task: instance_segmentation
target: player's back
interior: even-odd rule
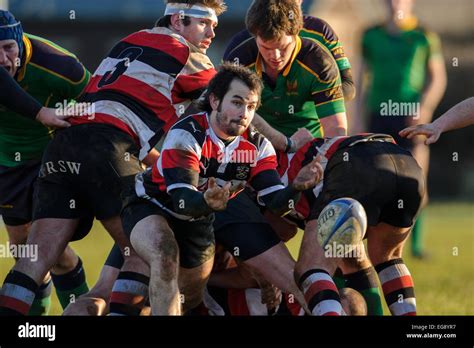
[[[110,124],[130,134],[146,151],[153,147],[178,119],[193,99],[197,98],[215,73],[214,68],[208,57],[179,35],[164,27],[156,27],[152,29],[138,31],[126,37],[117,44],[99,66],[80,101],[94,103],[95,118],[83,118],[72,120],[74,124],[89,122],[94,122]]]

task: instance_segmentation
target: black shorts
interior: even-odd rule
[[[32,160],[23,164],[13,167],[0,166],[0,214],[3,218],[6,225],[14,226],[23,225],[31,221],[32,217],[33,193],[36,180],[37,179],[41,164],[41,160]]]
[[[123,188],[134,185],[134,176],[142,170],[138,157],[138,147],[129,135],[109,125],[97,124],[85,124],[70,127],[58,132],[45,151],[34,197],[33,220],[45,218],[53,218],[72,219],[93,216],[100,220],[106,219],[120,215],[122,205],[120,195]],[[73,241],[85,237],[75,235]]]
[[[134,191],[127,190],[123,194],[128,196],[124,198],[125,206],[121,213],[122,223],[126,235],[130,237],[132,230],[137,223],[147,217],[153,215],[159,215],[165,218],[173,232],[179,248],[180,267],[187,268],[196,268],[212,258],[215,252],[215,241],[213,228],[214,214],[211,214],[205,218],[193,221],[186,221],[176,218],[165,211],[157,205],[145,199],[137,197]]]
[[[424,192],[424,179],[422,171],[416,161],[408,151],[392,143],[374,141],[356,144],[352,147],[345,148],[338,151],[330,158],[324,173],[324,182],[322,190],[312,207],[308,220],[317,219],[325,206],[333,200],[342,197],[349,197],[357,200],[364,206],[370,227],[382,222],[398,227],[411,227],[418,212]]]
[[[281,242],[279,238],[265,219],[250,190],[245,190],[229,201],[226,210],[216,213],[216,220],[214,224],[216,242],[222,244],[226,250],[230,252],[234,257],[246,260],[261,254]]]

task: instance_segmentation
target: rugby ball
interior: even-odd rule
[[[323,209],[318,218],[318,240],[321,246],[325,249],[329,246],[339,247],[342,246],[345,250],[349,251],[356,247],[363,239],[365,235],[367,227],[367,218],[365,210],[362,205],[357,200],[350,198],[339,198],[331,202]]]

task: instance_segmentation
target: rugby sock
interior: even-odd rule
[[[397,316],[406,315],[416,315],[416,303],[413,280],[409,271],[401,258],[388,261],[375,266],[379,277],[387,304],[392,314]]]
[[[412,230],[411,235],[411,247],[412,255],[417,256],[422,256],[423,252],[423,213],[420,213]]]
[[[344,288],[346,286],[345,283],[346,281],[342,272],[340,268],[337,268],[335,273],[332,278],[338,289]]]
[[[56,289],[57,296],[62,307],[64,309],[68,306],[70,302],[74,302],[79,296],[89,291],[88,287],[86,283],[86,279],[85,272],[83,267],[82,260],[78,257],[78,262],[74,269],[66,274],[58,275],[51,273],[53,283]]]
[[[148,291],[149,277],[139,273],[123,271],[119,273],[119,274],[117,279],[114,284],[110,300],[110,316],[139,316],[142,309],[148,296]]]
[[[342,312],[342,307],[340,301],[339,293],[337,288],[329,273],[321,269],[313,269],[304,273],[299,280],[298,284],[303,293],[309,309],[313,315],[324,316],[339,316]]]
[[[51,305],[52,281],[49,276],[49,279],[42,284],[36,291],[34,300],[28,314],[30,316],[44,316],[48,315]]]
[[[346,282],[346,286],[355,290],[361,293],[365,300],[367,305],[367,315],[375,315],[379,316],[383,315],[383,309],[381,299],[381,294],[379,289],[377,273],[372,265],[371,267],[361,270],[357,272],[345,275]]]
[[[0,315],[27,315],[34,300],[35,296],[35,291],[37,290],[38,286],[34,280],[24,273],[16,271],[10,271],[6,277],[0,292]]]

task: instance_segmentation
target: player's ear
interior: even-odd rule
[[[209,100],[212,110],[214,111],[218,109],[220,101],[212,92],[209,96]]]

